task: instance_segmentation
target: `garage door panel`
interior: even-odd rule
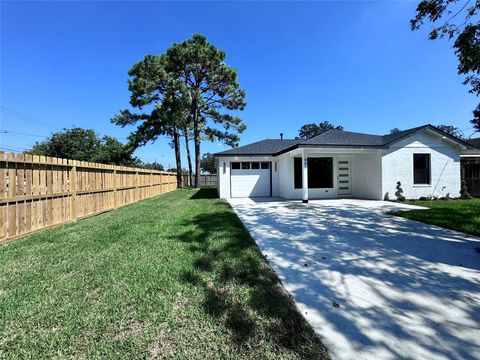
[[[231,197],[270,197],[270,169],[241,169],[239,170],[232,170],[231,175]]]

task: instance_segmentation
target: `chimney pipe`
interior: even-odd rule
[[[280,133],[280,139],[283,139],[283,133]]]

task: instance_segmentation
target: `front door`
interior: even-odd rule
[[[351,161],[348,159],[340,159],[337,163],[337,177],[338,195],[342,196],[343,195],[352,195],[351,184]]]

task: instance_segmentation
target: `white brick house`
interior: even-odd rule
[[[458,197],[460,188],[460,152],[472,147],[462,140],[445,133],[431,125],[426,125],[397,133],[383,136],[332,130],[306,141],[298,140],[271,139],[261,141],[215,154],[218,159],[218,190],[220,198],[243,197],[279,197],[287,199],[302,199],[305,203],[309,199],[352,197],[381,200],[386,198],[395,199],[396,185],[400,180],[406,198],[416,199],[423,196]]]

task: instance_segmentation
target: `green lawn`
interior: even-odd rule
[[[480,235],[480,199],[472,200],[456,200],[444,201],[440,200],[432,201],[412,201],[406,202],[410,204],[428,207],[428,210],[420,210],[398,211],[392,212],[392,214],[410,219],[419,221],[475,235]]]
[[[292,301],[227,203],[215,198],[215,190],[180,190],[85,220],[36,234],[0,247],[0,358],[96,358],[261,359],[327,359],[327,352],[306,322],[296,309]]]

